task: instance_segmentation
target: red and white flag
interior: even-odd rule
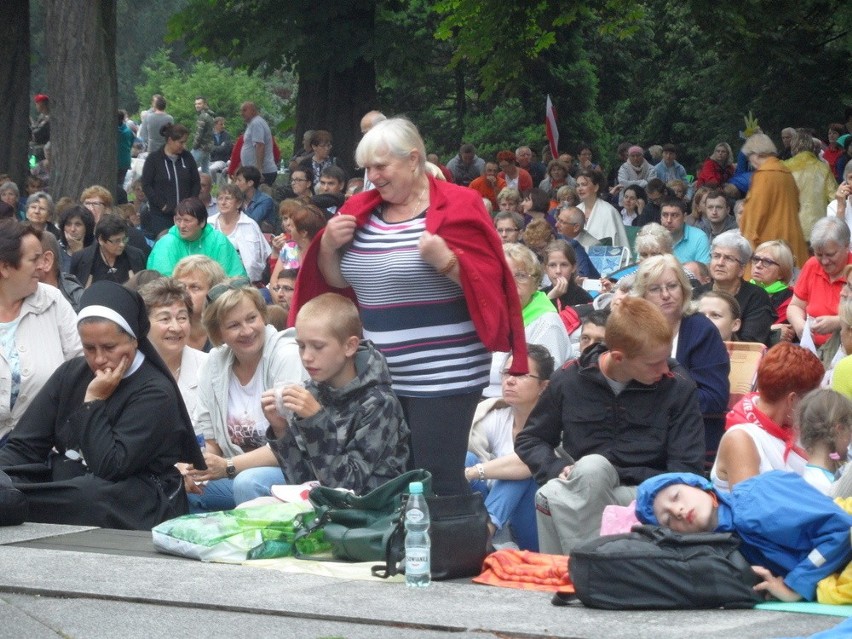
[[[545,120],[546,134],[549,144],[551,153],[554,159],[558,157],[558,148],[559,134],[556,119],[556,113],[551,101],[550,95],[548,93],[546,101],[546,118]]]

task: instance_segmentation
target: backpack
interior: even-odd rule
[[[569,571],[578,598],[585,606],[606,609],[664,609],[751,608],[762,599],[752,588],[760,580],[738,549],[741,541],[733,533],[708,533],[680,534],[659,526],[637,526],[628,534],[604,536],[576,547],[569,558]]]

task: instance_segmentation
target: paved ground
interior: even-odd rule
[[[840,618],[760,611],[613,612],[587,609],[578,605],[565,608],[553,607],[547,594],[456,583],[436,583],[424,591],[410,591],[398,583],[346,580],[235,565],[207,564],[153,554],[145,538],[121,540],[111,545],[99,531],[75,527],[27,524],[18,528],[0,528],[0,639],[119,637],[123,639],[167,637],[242,637],[380,639],[426,639],[470,637],[480,639],[559,637],[578,639],[674,639],[691,638],[759,639],[808,635],[835,626]]]

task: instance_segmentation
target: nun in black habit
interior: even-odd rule
[[[140,295],[113,282],[101,281],[88,288],[82,296],[78,324],[84,355],[62,364],[39,392],[0,452],[0,523],[13,524],[19,520],[143,530],[188,511],[182,478],[174,464],[180,460],[204,468],[204,462],[178,388],[167,368],[146,337],[150,324]]]

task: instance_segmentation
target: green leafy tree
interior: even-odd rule
[[[527,63],[535,60],[558,42],[558,33],[567,26],[583,22],[596,15],[605,16],[607,21],[600,24],[602,32],[623,35],[629,34],[644,11],[642,4],[625,0],[593,0],[589,2],[568,3],[558,0],[527,0],[523,1],[489,0],[437,0],[435,10],[443,17],[435,36],[443,40],[452,40],[455,46],[452,65],[475,65],[479,70],[483,91],[487,95],[500,88],[515,87],[522,84]]]

